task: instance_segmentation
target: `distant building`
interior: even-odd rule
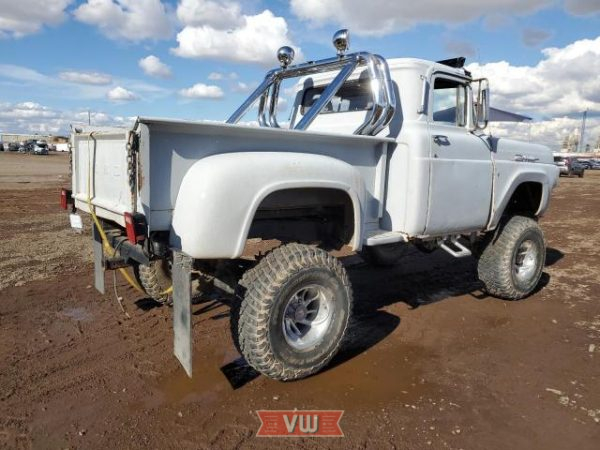
[[[6,133],[2,133],[0,136],[0,141],[4,143],[9,143],[13,142],[18,143],[23,141],[32,140],[44,140],[50,144],[67,143],[69,140],[69,138],[64,136],[58,136],[46,134],[26,134]]]

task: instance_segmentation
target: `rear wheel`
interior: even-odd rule
[[[478,262],[478,274],[486,289],[491,295],[501,298],[514,300],[523,298],[530,294],[536,287],[540,280],[545,261],[546,248],[542,231],[537,222],[531,218],[520,216],[513,216],[506,223],[495,238],[488,240]]]
[[[299,379],[317,372],[331,360],[340,347],[348,326],[352,305],[352,290],[345,269],[337,259],[321,249],[299,244],[287,244],[276,249],[261,260],[243,280],[244,284],[240,292],[243,296],[239,313],[237,342],[246,360],[254,369],[274,379],[285,380]]]

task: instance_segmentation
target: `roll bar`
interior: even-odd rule
[[[373,101],[373,107],[361,125],[355,130],[353,134],[366,135],[375,135],[385,128],[391,120],[396,109],[396,99],[387,62],[382,56],[364,52],[358,52],[317,61],[312,61],[297,65],[289,66],[284,65],[280,68],[269,71],[260,85],[230,117],[226,123],[234,124],[238,122],[258,99],[258,122],[261,127],[279,128],[277,117],[277,109],[281,80],[338,70],[338,74],[329,84],[318,99],[303,116],[301,120],[293,128],[297,130],[306,130],[331,99],[339,90],[357,67],[366,67],[370,82]]]

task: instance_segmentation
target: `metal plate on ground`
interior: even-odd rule
[[[172,279],[173,281],[173,319],[174,341],[174,353],[177,358],[190,378],[192,377],[192,333],[191,310],[191,272],[192,260],[189,256],[177,251],[173,251]]]
[[[83,224],[82,217],[78,214],[71,214],[69,215],[70,223],[71,227],[80,233],[83,229]]]

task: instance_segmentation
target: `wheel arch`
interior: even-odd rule
[[[251,227],[259,207],[270,195],[284,190],[305,189],[329,189],[345,193],[352,205],[354,231],[351,244],[354,249],[360,248],[366,191],[363,180],[356,168],[340,160],[322,155],[285,152],[247,152],[215,155],[196,162],[187,172],[181,184],[174,209],[170,242],[172,246],[197,259],[234,258],[241,256]]]
[[[501,221],[502,217],[508,214],[520,213],[535,217],[542,216],[549,204],[550,192],[554,184],[546,172],[541,171],[524,172],[517,174],[513,179],[511,183],[507,184],[505,188],[498,191],[494,194],[501,199],[493,211],[487,229],[490,230],[495,229]]]

